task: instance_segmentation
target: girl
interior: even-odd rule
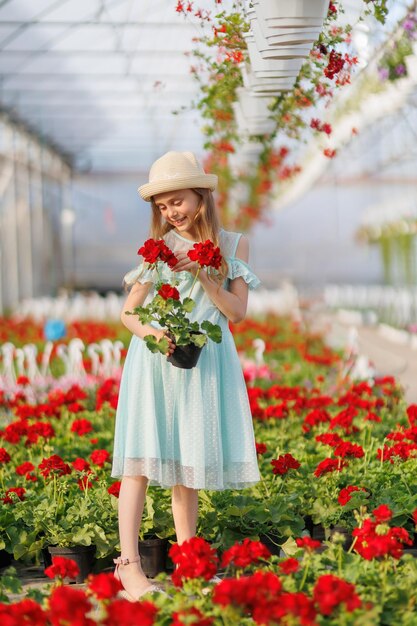
[[[228,321],[235,323],[244,319],[247,306],[248,287],[254,288],[260,283],[248,266],[248,240],[238,233],[228,232],[219,227],[212,194],[217,184],[217,176],[207,174],[191,152],[169,152],[152,164],[148,183],[138,188],[141,197],[152,204],[151,237],[164,240],[179,260],[173,270],[164,264],[163,279],[178,278],[181,298],[187,294],[199,266],[186,255],[196,242],[209,240],[220,247],[224,260],[220,269],[221,283],[202,269],[192,295],[196,303],[191,319],[201,322],[206,319],[221,326],[223,338],[220,344],[209,341],[202,351],[197,366],[190,370],[173,367],[165,358],[175,350],[174,341],[159,327],[141,324],[136,316],[125,314],[143,304],[158,278],[156,271],[142,265],[125,275],[125,283],[132,287],[125,302],[121,316],[122,322],[133,334],[122,375],[116,421],[112,477],[122,477],[119,500],[119,526],[121,555],[116,561],[116,575],[120,577],[128,598],[132,601],[157,588],[149,583],[140,566],[138,551],[138,536],[148,484],[172,488],[172,508],[178,544],[195,536],[198,513],[198,489],[222,490],[226,488],[241,489],[257,483],[259,478],[251,415],[243,375]],[[169,343],[168,355],[150,353],[142,338],[151,333],[159,340],[166,335]]]

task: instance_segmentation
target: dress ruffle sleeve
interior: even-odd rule
[[[232,280],[241,276],[248,285],[249,289],[253,290],[257,288],[261,283],[257,276],[253,273],[250,267],[242,260],[238,258],[234,257],[227,257],[226,259],[228,266],[228,271],[227,278]]]
[[[149,264],[143,261],[139,266],[131,270],[124,276],[123,281],[123,285],[129,288],[133,286],[137,282],[144,284],[150,282],[154,284],[158,281],[158,276],[157,272],[155,268],[149,268]]]

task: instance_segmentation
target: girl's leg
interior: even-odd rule
[[[138,557],[138,537],[144,506],[148,479],[143,476],[123,476],[121,483],[118,506],[119,530],[121,549],[121,557],[131,559]],[[119,573],[123,586],[128,593],[135,598],[139,596],[151,584],[143,572],[139,561],[126,565],[119,566]]]
[[[172,508],[177,538],[179,544],[195,536],[196,532],[198,513],[198,490],[186,487],[182,485],[175,485],[172,489]]]

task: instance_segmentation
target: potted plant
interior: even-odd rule
[[[126,314],[137,315],[142,324],[156,323],[160,328],[165,328],[174,340],[176,347],[173,354],[167,360],[177,367],[189,369],[195,366],[198,360],[201,350],[209,339],[217,343],[221,343],[222,335],[220,326],[206,320],[201,323],[191,320],[188,316],[194,309],[195,301],[190,297],[202,267],[206,267],[211,274],[220,267],[222,258],[218,247],[214,247],[213,243],[208,240],[203,243],[195,243],[192,249],[188,251],[189,258],[198,263],[199,267],[187,297],[182,300],[177,287],[180,281],[176,279],[169,282],[163,280],[161,271],[165,265],[172,269],[177,262],[175,255],[162,240],[148,239],[137,253],[142,255],[149,269],[153,269],[157,272],[158,280],[155,286],[156,293],[151,301],[145,306],[136,307],[132,312],[127,311]],[[143,338],[150,351],[154,353],[159,352],[165,355],[168,350],[168,341],[164,338],[159,341],[152,335],[148,335]]]
[[[161,572],[166,571],[167,567],[167,555],[169,538],[175,537],[175,530],[173,526],[173,521],[171,509],[171,498],[169,490],[155,489],[152,488],[147,491],[144,514],[142,520],[139,537],[139,551],[142,569],[147,576],[153,578]]]

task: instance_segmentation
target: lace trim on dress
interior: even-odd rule
[[[249,289],[253,290],[257,288],[261,284],[259,279],[252,271],[248,265],[242,260],[238,258],[234,257],[229,257],[225,260],[227,260],[228,267],[228,271],[227,278],[232,280],[241,276],[248,285]]]

